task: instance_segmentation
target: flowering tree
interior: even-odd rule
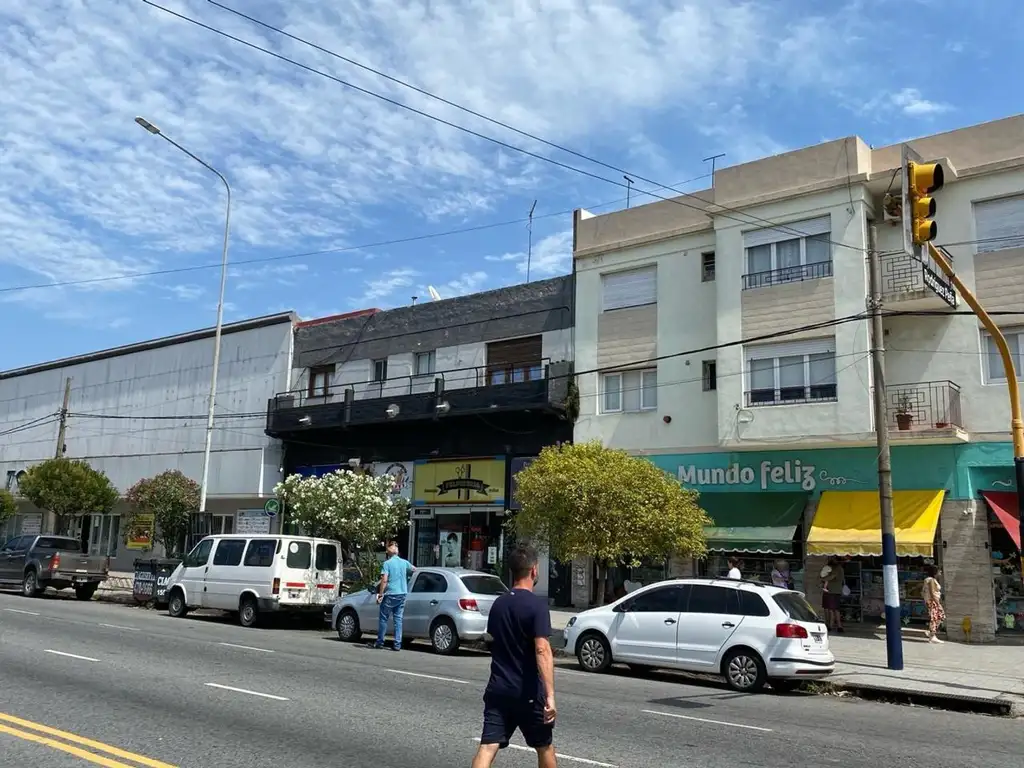
[[[190,527],[191,514],[199,510],[200,502],[200,485],[177,470],[168,470],[153,477],[140,480],[128,490],[126,498],[130,505],[130,515],[125,527],[127,536],[150,534],[152,542],[163,544],[169,557],[178,556]]]
[[[407,519],[408,509],[404,500],[393,498],[394,478],[388,475],[377,477],[342,469],[319,477],[289,476],[275,487],[275,493],[286,505],[291,521],[299,525],[308,535],[319,536],[338,540],[346,550],[346,560],[355,561],[362,574],[371,576],[363,570],[370,560],[357,557],[358,552],[371,557],[386,538],[394,534]]]
[[[673,477],[645,459],[607,448],[596,442],[549,446],[526,468],[517,474],[516,499],[522,507],[512,522],[518,535],[545,544],[556,559],[563,561],[591,557],[598,565],[598,603],[603,602],[608,567],[614,565],[638,565],[643,558],[666,558],[674,554],[700,556],[705,553],[704,525],[710,522],[698,504],[696,492],[686,489]]]

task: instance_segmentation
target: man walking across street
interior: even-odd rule
[[[373,647],[378,649],[383,648],[389,618],[393,617],[394,629],[394,638],[393,651],[401,651],[404,608],[409,586],[409,581],[414,571],[413,565],[398,555],[398,544],[394,541],[389,541],[386,548],[387,558],[382,565],[377,600],[380,607],[377,639]]]
[[[556,756],[553,744],[553,731],[556,715],[553,656],[549,639],[551,633],[550,614],[546,600],[534,594],[533,589],[538,577],[538,556],[531,547],[519,547],[509,555],[508,562],[513,582],[511,590],[496,599],[489,612],[487,632],[492,637],[490,678],[484,693],[483,729],[479,747],[471,768],[490,768],[499,749],[508,747],[511,736],[519,729],[528,746],[536,750],[539,768],[556,768]]]

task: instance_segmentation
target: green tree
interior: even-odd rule
[[[698,493],[684,488],[675,478],[648,461],[619,450],[607,449],[597,442],[546,447],[529,466],[517,474],[516,499],[522,507],[511,524],[518,536],[547,546],[552,557],[562,561],[592,557],[598,568],[598,603],[603,603],[608,568],[615,565],[639,565],[642,558],[666,558],[673,555],[702,556],[706,551],[703,527],[710,522],[698,503]]]
[[[150,532],[153,542],[164,546],[168,557],[174,557],[180,554],[182,546],[190,528],[191,515],[200,508],[200,485],[178,470],[168,470],[153,477],[140,480],[131,487],[125,496],[131,508],[125,532],[129,536]]]
[[[85,461],[62,458],[54,458],[42,462],[30,468],[19,481],[19,492],[38,508],[54,514],[56,518],[56,532],[65,533],[71,520],[82,515],[109,513],[119,499],[119,493],[104,473],[93,468]]]
[[[12,493],[5,489],[0,489],[0,527],[8,520],[14,516],[17,512],[17,503]]]
[[[374,477],[370,474],[339,470],[319,477],[289,476],[275,487],[275,493],[285,503],[290,522],[297,524],[308,535],[330,538],[341,542],[348,562],[354,562],[361,575],[361,581],[376,580],[376,553],[387,538],[392,536],[408,521],[408,505],[394,495],[394,478],[389,475]]]

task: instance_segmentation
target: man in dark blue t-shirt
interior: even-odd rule
[[[517,729],[521,731],[527,744],[537,751],[539,768],[556,768],[556,757],[552,741],[556,712],[554,692],[553,656],[549,640],[551,632],[550,617],[547,601],[532,592],[537,579],[538,557],[530,547],[519,547],[509,555],[508,562],[513,582],[512,589],[495,600],[489,612],[487,632],[492,638],[491,651],[492,657],[490,678],[484,694],[484,715],[481,742],[471,768],[490,768],[499,749],[506,748],[512,735]]]

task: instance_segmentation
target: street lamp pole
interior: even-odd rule
[[[136,117],[135,122],[149,132],[160,137],[216,175],[225,186],[227,197],[222,253],[220,285],[215,328],[213,365],[208,406],[199,512],[205,514],[208,491],[210,463],[215,412],[215,402],[220,355],[227,272],[231,205],[231,187],[222,173],[184,147],[167,136],[155,125],[141,117]]]

